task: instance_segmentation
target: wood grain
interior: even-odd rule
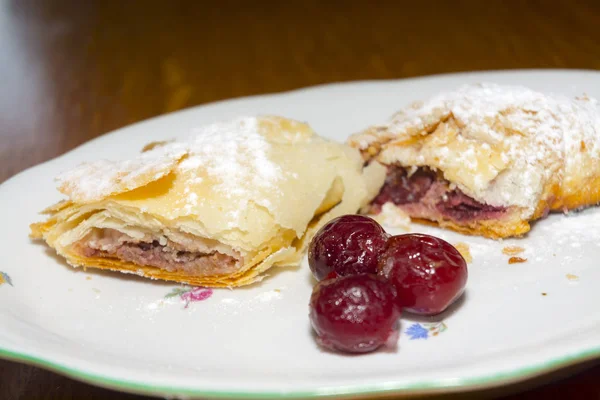
[[[0,160],[0,182],[28,167],[61,154],[94,137],[127,124],[186,107],[232,97],[288,90],[321,83],[368,79],[389,79],[461,71],[520,68],[573,68],[600,69],[600,4],[597,0],[560,2],[540,1],[367,1],[130,1],[94,0],[82,1],[0,0]],[[35,368],[0,360],[0,399],[44,399],[87,398],[137,399],[142,398],[96,388]],[[590,366],[590,370],[510,398],[537,399],[547,398],[600,399],[600,367]]]

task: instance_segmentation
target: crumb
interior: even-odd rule
[[[169,141],[156,141],[146,144],[142,149],[142,153],[145,152],[149,151],[157,147],[164,146],[164,145],[169,143]]]
[[[87,280],[92,280],[92,277],[91,276],[87,276],[86,279]]]
[[[527,261],[527,259],[526,258],[516,257],[510,257],[508,261],[509,264],[519,263],[523,263]]]
[[[507,246],[502,249],[503,254],[513,256],[521,253],[526,250],[525,249],[521,247],[517,246]]]
[[[580,145],[580,149],[581,151],[585,151],[586,149],[586,145],[584,141],[582,140],[581,139]]]
[[[100,290],[96,288],[92,288],[92,290],[96,293],[100,293],[101,291]]]
[[[542,292],[541,295],[543,296],[547,296],[547,293],[546,292]]]
[[[571,281],[577,281],[579,280],[579,276],[572,274],[568,273],[570,274],[566,274],[566,278]]]
[[[279,289],[274,289],[274,292],[280,293],[282,291]]]
[[[69,287],[68,292],[73,292],[73,290],[74,289],[70,288]]]
[[[378,223],[394,228],[398,228],[402,229],[406,231],[410,230],[410,223],[411,221],[409,216],[397,206],[390,202],[388,202],[383,205],[379,214],[373,217]]]
[[[467,263],[472,263],[473,259],[473,258],[470,252],[470,248],[468,244],[462,242],[458,242],[454,246],[459,252],[463,257]]]

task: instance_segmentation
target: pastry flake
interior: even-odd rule
[[[508,264],[523,263],[527,261],[527,258],[525,258],[513,256],[514,257],[510,257],[508,261]]]
[[[566,278],[570,281],[579,281],[579,276],[578,276],[574,274],[568,273],[567,275],[566,273]]]
[[[518,246],[506,246],[502,248],[502,253],[506,255],[513,256],[517,255],[525,251],[526,250],[522,247]]]
[[[265,271],[274,266],[289,266],[298,264],[310,236],[325,222],[339,215],[356,212],[370,200],[368,186],[363,176],[363,162],[358,151],[319,137],[307,124],[278,117],[248,117],[198,128],[187,140],[167,143],[148,149],[133,160],[89,162],[65,173],[58,178],[58,189],[69,198],[46,209],[47,220],[31,225],[31,237],[43,239],[72,265],[113,270],[153,278],[211,287],[245,285],[262,279]],[[368,168],[370,179],[384,180],[384,167]]]
[[[473,259],[472,255],[470,251],[470,247],[467,243],[461,242],[454,244],[454,246],[463,257],[468,264],[472,263]]]
[[[522,87],[487,84],[465,85],[455,91],[441,93],[423,102],[414,103],[395,114],[387,123],[371,127],[349,138],[349,144],[360,150],[367,163],[377,161],[387,167],[386,182],[368,209],[376,214],[386,202],[394,202],[416,220],[427,220],[460,232],[498,238],[525,235],[530,229],[530,222],[546,216],[549,211],[566,211],[596,204],[600,201],[600,119],[597,100],[586,97],[571,99],[563,96],[542,94]]]

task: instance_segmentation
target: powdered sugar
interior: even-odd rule
[[[236,119],[228,122],[217,123],[196,129],[189,143],[189,150],[188,157],[179,165],[179,169],[183,171],[194,170],[202,166],[203,171],[214,179],[216,183],[213,190],[220,191],[227,197],[237,196],[243,193],[248,187],[274,189],[281,176],[280,167],[268,158],[268,152],[271,145],[264,136],[259,133],[258,120],[252,117]]]
[[[537,92],[524,87],[514,86],[505,86],[489,83],[466,85],[455,91],[441,93],[422,103],[416,103],[396,114],[387,126],[391,131],[399,132],[411,129],[424,129],[435,120],[433,116],[447,116],[451,114],[463,128],[463,135],[478,137],[487,142],[495,143],[504,140],[503,130],[517,131],[527,135],[539,137],[541,141],[550,140],[549,147],[559,152],[564,131],[581,130],[583,138],[595,139],[597,135],[598,119],[597,101],[586,97],[572,99],[559,95],[549,95]],[[490,121],[499,119],[503,127],[490,125]],[[540,157],[542,153],[537,153],[535,157]]]
[[[269,158],[270,143],[259,131],[258,119],[254,117],[244,117],[195,129],[187,140],[163,145],[143,153],[133,160],[117,161],[100,161],[88,163],[63,174],[59,178],[61,191],[69,195],[73,201],[87,202],[140,187],[169,174],[174,168],[183,173],[191,173],[193,177],[189,180],[189,184],[199,184],[203,182],[203,177],[208,177],[214,184],[211,190],[218,191],[224,194],[226,198],[234,197],[243,198],[246,191],[258,189],[276,190],[277,182],[281,177],[280,167]],[[199,202],[198,195],[187,186],[184,190],[185,197],[179,205],[188,211]],[[260,204],[268,208],[270,204]],[[197,175],[201,169],[202,176]]]
[[[502,144],[506,146],[503,156],[510,161],[521,164],[525,173],[520,175],[525,180],[533,173],[532,169],[540,164],[547,165],[549,160],[563,159],[564,153],[574,153],[572,148],[581,141],[590,143],[594,151],[598,153],[598,141],[600,134],[600,119],[596,100],[587,98],[573,99],[558,95],[546,95],[523,87],[486,84],[464,86],[455,91],[440,93],[418,107],[410,107],[398,113],[388,126],[391,131],[400,132],[410,129],[425,129],[432,115],[452,115],[461,129],[461,135],[466,138],[482,140],[487,146]],[[472,148],[460,155],[465,163],[473,162]],[[549,174],[557,172],[554,168],[544,169]],[[527,146],[527,138],[531,139],[531,143]]]
[[[198,197],[196,193],[190,193],[187,198],[187,201],[188,203],[193,205],[197,204]]]
[[[186,146],[179,144],[172,144],[164,147],[158,147],[150,151],[143,153],[134,160],[114,161],[102,160],[81,165],[60,175],[57,179],[60,191],[68,195],[75,202],[90,202],[111,195],[134,189],[166,176],[186,153]]]

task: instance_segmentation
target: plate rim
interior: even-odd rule
[[[0,348],[0,359],[18,362],[42,368],[82,382],[110,389],[137,394],[172,396],[182,396],[186,398],[253,399],[283,399],[316,398],[339,396],[353,397],[380,396],[399,394],[408,396],[443,393],[475,391],[481,389],[489,389],[524,381],[570,366],[582,363],[600,357],[600,345],[593,348],[580,351],[509,371],[493,373],[482,376],[467,378],[461,378],[451,383],[438,380],[427,380],[410,382],[378,383],[363,385],[339,386],[308,390],[289,391],[207,390],[185,386],[157,385],[142,381],[113,378],[102,374],[90,372],[42,357]]]
[[[13,350],[0,346],[0,358],[38,367],[93,385],[137,394],[214,398],[250,399],[263,398],[310,398],[336,396],[358,397],[371,395],[378,396],[397,394],[412,395],[445,392],[470,391],[501,386],[527,380],[539,376],[573,365],[600,358],[600,345],[530,364],[509,371],[493,372],[482,376],[461,378],[451,383],[440,380],[417,380],[409,382],[375,383],[328,387],[305,390],[262,391],[242,390],[208,390],[187,386],[157,385],[146,381],[122,379],[68,365],[68,363],[39,355],[30,354],[25,351]],[[416,82],[420,80],[477,75],[484,77],[488,75],[551,74],[582,74],[597,75],[600,79],[600,71],[589,69],[505,69],[503,70],[487,70],[427,75],[407,78],[358,80],[326,83],[298,88],[291,90],[235,97],[197,105],[135,122],[102,134],[50,159],[25,169],[19,172],[0,183],[0,188],[24,174],[67,156],[83,147],[135,125],[142,124],[165,118],[172,118],[179,114],[189,112],[203,107],[220,105],[228,102],[290,95],[341,86],[380,83]]]

